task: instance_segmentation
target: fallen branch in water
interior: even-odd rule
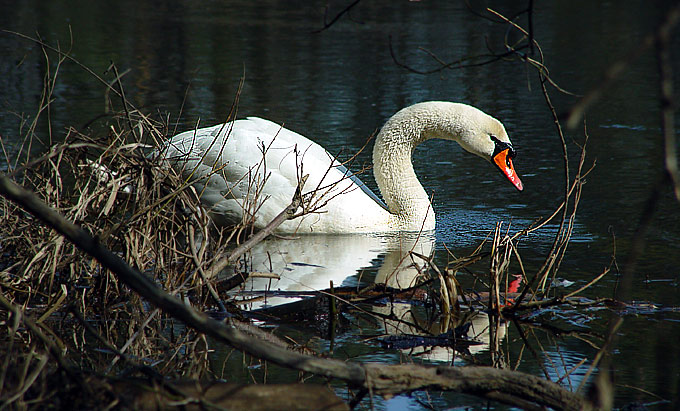
[[[125,263],[122,259],[105,248],[97,239],[69,221],[41,201],[32,193],[17,185],[6,176],[0,175],[0,194],[16,203],[64,236],[82,250],[96,258],[103,266],[113,272],[117,278],[152,304],[201,333],[226,342],[235,348],[259,358],[282,366],[331,378],[341,379],[349,384],[379,395],[391,395],[425,389],[453,390],[503,402],[517,406],[526,407],[531,403],[558,409],[587,409],[592,407],[584,398],[565,389],[557,384],[525,373],[484,367],[426,367],[414,365],[399,365],[359,364],[331,359],[316,358],[288,350],[278,345],[252,337],[232,325],[215,320],[162,290],[158,285]]]

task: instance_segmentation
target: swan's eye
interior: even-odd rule
[[[513,147],[509,143],[501,141],[494,135],[490,135],[490,139],[494,142],[495,146],[493,156],[494,157],[499,153],[505,150],[508,150],[508,154],[507,157],[508,161],[515,157],[515,151]]]

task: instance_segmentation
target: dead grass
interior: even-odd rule
[[[216,307],[196,269],[200,266],[207,267],[212,257],[226,249],[228,233],[211,228],[206,213],[200,211],[196,194],[173,172],[150,160],[151,148],[167,133],[167,126],[129,109],[125,113],[112,119],[105,135],[93,136],[74,129],[68,130],[62,142],[53,145],[47,153],[11,171],[15,180],[38,195],[41,200],[97,237],[102,244],[176,296],[189,299],[204,312]],[[135,373],[152,363],[155,371],[166,376],[201,378],[207,365],[205,337],[175,324],[122,285],[92,257],[80,251],[61,236],[13,203],[3,198],[0,202],[1,226],[0,283],[4,297],[34,322],[55,344],[60,355],[70,358],[82,368],[104,374]],[[62,371],[48,357],[42,343],[19,321],[20,316],[3,315],[2,358],[0,381],[4,404],[29,406],[29,401],[47,400],[54,394],[53,381]]]

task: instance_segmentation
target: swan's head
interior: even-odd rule
[[[519,191],[523,191],[523,185],[513,166],[515,151],[501,122],[474,107],[465,104],[439,101],[432,101],[419,103],[402,109],[387,122],[377,137],[374,152],[374,160],[378,169],[393,160],[389,154],[397,146],[406,147],[412,151],[415,146],[431,138],[439,138],[457,141],[465,150],[492,163]]]
[[[516,154],[503,125],[500,121],[473,107],[461,104],[456,109],[457,113],[453,115],[454,119],[451,132],[455,135],[454,139],[467,151],[477,155],[491,162],[514,186],[519,191],[523,191],[523,185],[514,168],[512,160]]]

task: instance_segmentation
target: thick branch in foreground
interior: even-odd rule
[[[517,399],[533,402],[540,398],[541,404],[557,409],[585,409],[587,405],[582,397],[576,395],[547,380],[534,376],[514,371],[485,367],[426,367],[410,365],[397,365],[387,366],[372,364],[366,364],[367,376],[373,392],[384,395],[393,394],[421,389],[433,389],[457,391],[502,401],[500,394],[511,395]],[[517,400],[511,402],[520,405]]]
[[[316,358],[298,353],[250,336],[234,327],[211,318],[164,291],[152,281],[126,264],[122,259],[108,250],[95,238],[69,221],[45,204],[32,193],[17,185],[4,175],[0,175],[0,194],[13,201],[57,231],[82,250],[95,258],[121,281],[148,301],[168,314],[198,331],[227,343],[239,350],[278,365],[327,377],[342,379],[351,385],[363,388],[380,395],[390,395],[424,389],[454,390],[525,407],[527,401],[556,409],[586,409],[591,406],[584,398],[564,389],[557,384],[523,373],[484,367],[426,367],[414,365],[390,365],[368,364],[362,365],[331,359]]]

